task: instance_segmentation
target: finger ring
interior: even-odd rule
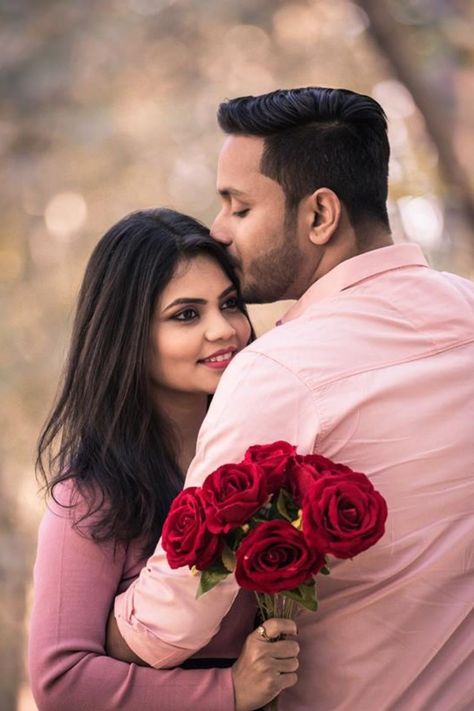
[[[263,641],[269,642],[273,641],[271,637],[269,637],[263,624],[259,625],[257,629],[257,633]]]

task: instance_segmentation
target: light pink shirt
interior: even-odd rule
[[[283,323],[246,348],[226,370],[200,434],[197,453],[188,474],[187,485],[200,484],[209,472],[225,462],[239,461],[249,445],[283,439],[298,445],[299,453],[318,452],[366,473],[388,501],[389,514],[386,533],[376,546],[351,561],[330,560],[331,575],[318,581],[320,604],[318,613],[302,612],[298,618],[301,666],[297,685],[282,694],[280,711],[466,711],[474,706],[474,285],[465,279],[430,269],[417,245],[400,244],[362,254],[342,263],[312,286],[283,318]],[[166,666],[180,661],[205,644],[216,631],[238,592],[233,577],[196,601],[197,582],[187,569],[170,571],[160,545],[137,580],[115,603],[119,628],[131,647],[154,666]]]

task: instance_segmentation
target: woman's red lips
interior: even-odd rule
[[[199,362],[209,367],[214,368],[221,369],[226,367],[236,352],[236,348],[229,348],[223,349],[217,351],[203,359],[202,358]]]

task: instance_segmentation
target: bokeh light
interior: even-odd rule
[[[436,249],[439,245],[442,239],[444,222],[442,210],[439,200],[434,196],[425,195],[417,197],[407,196],[403,197],[398,200],[398,204],[401,218],[404,229],[408,237],[415,242],[419,243],[423,247],[429,249]]]
[[[47,228],[51,235],[59,240],[67,242],[74,238],[85,223],[87,218],[87,207],[86,202],[83,196],[76,192],[62,192],[53,196],[48,203],[44,212],[44,217]]]

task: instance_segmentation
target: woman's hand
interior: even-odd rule
[[[241,653],[232,668],[235,698],[235,711],[252,711],[261,707],[270,701],[284,689],[293,686],[297,681],[297,677],[299,645],[293,639],[283,639],[276,641],[266,641],[256,629],[248,636]],[[264,622],[265,634],[272,639],[277,639],[282,635],[296,636],[297,632],[296,624],[293,620],[273,618]]]

